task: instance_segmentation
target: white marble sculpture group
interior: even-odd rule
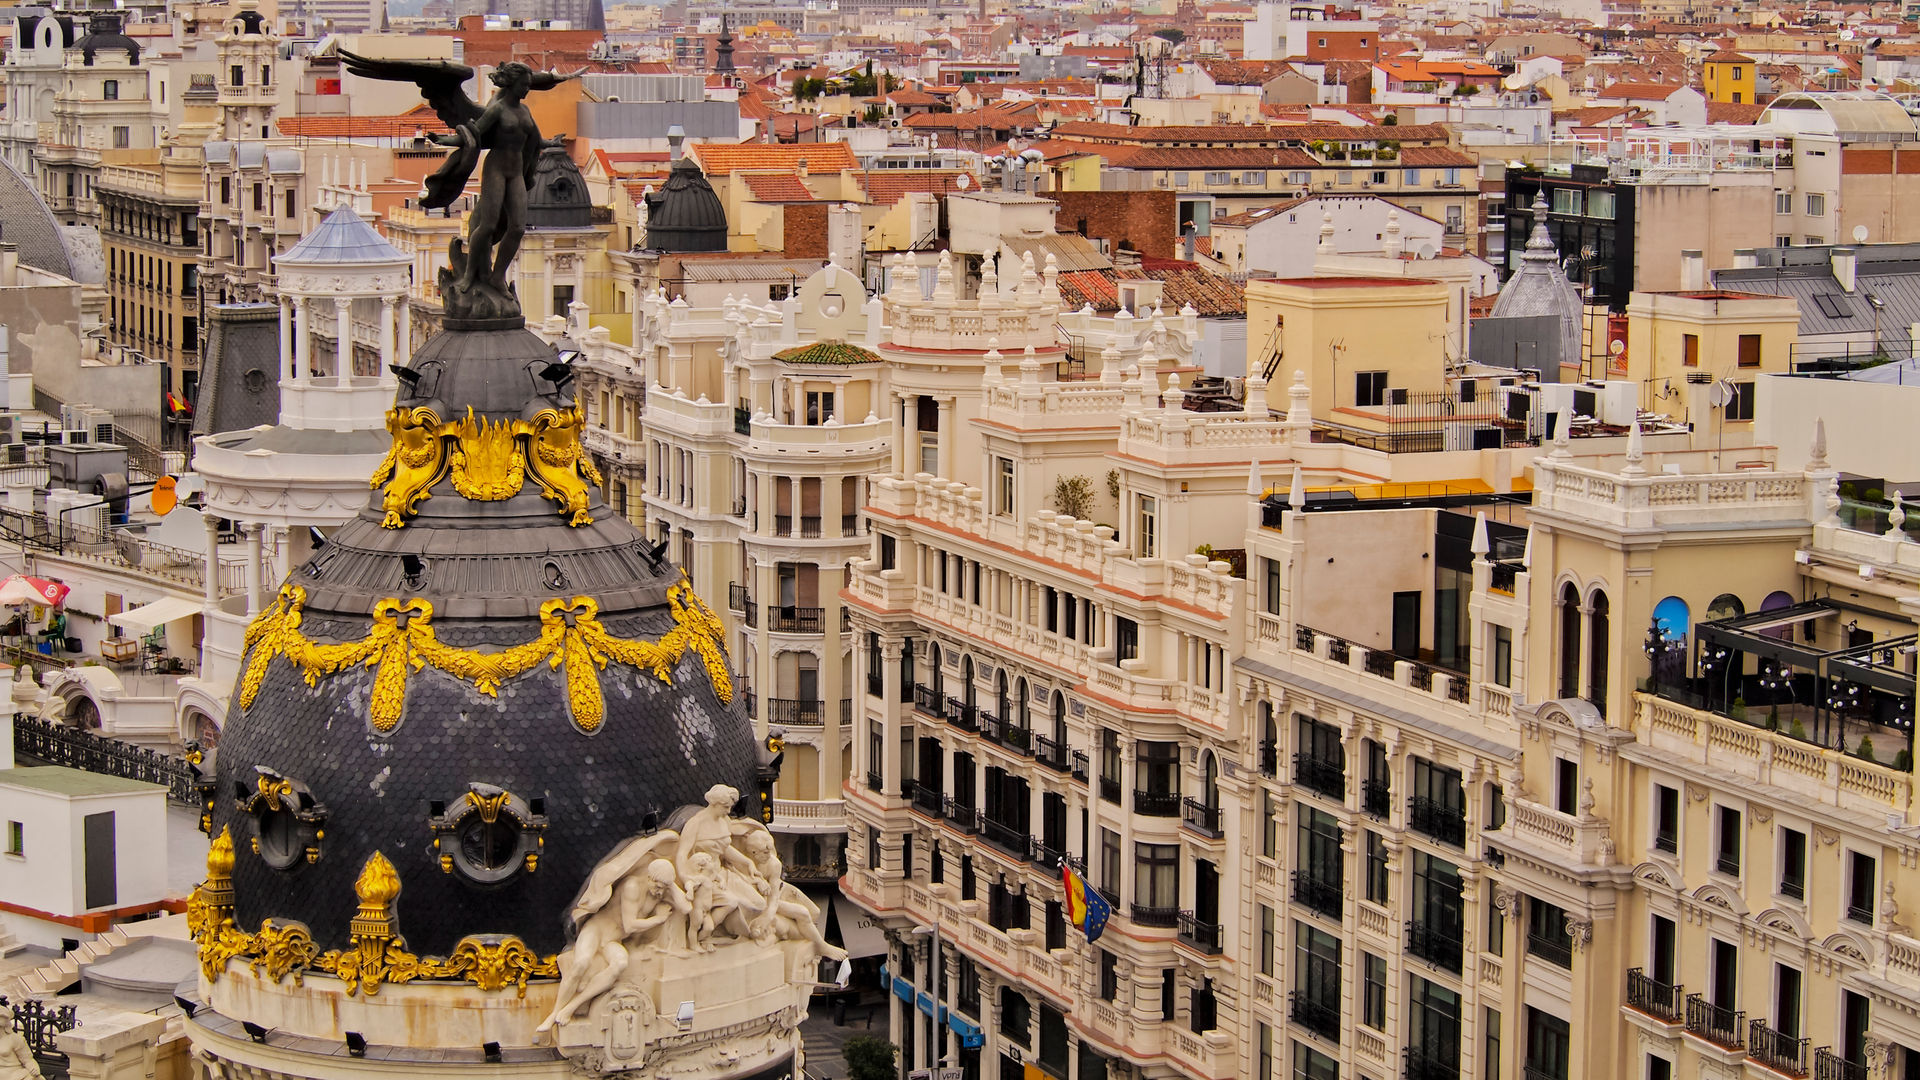
[[[821,957],[844,960],[846,953],[825,941],[816,922],[819,907],[785,880],[773,837],[763,823],[729,816],[740,795],[732,786],[716,785],[707,792],[705,805],[676,830],[664,830],[625,842],[594,869],[571,912],[575,941],[561,961],[561,981],[554,1011],[539,1027],[544,1032],[585,1023],[608,1010],[595,1007],[620,992],[719,965],[704,958],[730,946],[748,944],[785,957],[784,980],[810,989]],[[776,957],[768,955],[758,961],[762,966]]]

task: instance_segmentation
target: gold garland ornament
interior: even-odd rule
[[[368,858],[354,885],[359,907],[350,925],[350,948],[319,953],[305,925],[266,919],[257,934],[240,931],[233,925],[231,874],[234,850],[230,831],[224,828],[209,850],[207,880],[193,891],[187,911],[190,936],[196,941],[202,974],[210,983],[218,980],[232,959],[240,959],[255,973],[276,983],[291,975],[299,986],[309,971],[334,976],[344,982],[348,995],[377,996],[380,986],[424,980],[469,982],[483,991],[496,992],[511,986],[524,998],[529,979],[559,977],[557,956],[540,957],[512,935],[472,935],[462,938],[446,958],[421,957],[407,951],[392,911],[402,885],[393,864],[378,850]]]
[[[357,665],[376,668],[370,703],[370,722],[377,733],[391,733],[401,722],[408,675],[428,666],[470,683],[483,694],[496,698],[501,684],[544,663],[551,669],[563,669],[572,722],[583,733],[594,734],[606,718],[599,674],[611,660],[649,672],[664,684],[673,685],[672,673],[689,651],[699,655],[719,700],[730,704],[734,692],[724,656],[722,624],[684,580],[668,589],[667,598],[674,624],[657,642],[617,638],[599,621],[597,601],[585,596],[549,599],[539,609],[541,632],[531,641],[489,654],[444,644],[434,635],[432,603],[421,598],[379,600],[373,610],[373,625],[363,640],[331,644],[312,641],[300,630],[306,593],[300,586],[284,585],[275,601],[250,624],[245,635],[246,661],[240,684],[241,707],[250,709],[257,699],[272,658],[282,655],[300,671],[309,686],[317,686],[320,679]]]
[[[475,501],[502,501],[518,495],[530,470],[546,496],[573,527],[588,525],[593,521],[588,507],[591,490],[605,483],[580,443],[585,420],[578,407],[540,410],[531,420],[477,418],[470,407],[465,417],[444,423],[432,409],[396,407],[386,415],[392,445],[370,480],[370,487],[384,487],[382,526],[391,529],[403,528],[442,477],[448,475],[457,494]]]

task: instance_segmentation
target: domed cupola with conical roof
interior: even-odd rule
[[[124,52],[127,64],[138,64],[141,52],[141,46],[123,32],[123,15],[116,12],[94,12],[89,17],[89,31],[69,47],[82,55],[84,65],[92,66],[99,54],[108,50]]]
[[[542,151],[528,195],[528,228],[591,228],[591,204],[584,179],[579,168],[562,147],[548,147]]]
[[[727,251],[728,224],[725,209],[700,167],[689,157],[681,156],[674,164],[662,190],[646,197],[646,248],[669,252]]]

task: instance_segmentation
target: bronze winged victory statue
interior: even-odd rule
[[[541,150],[561,139],[543,140],[524,98],[532,91],[552,89],[577,75],[539,72],[516,60],[500,64],[489,77],[497,89],[485,109],[468,97],[462,86],[475,75],[472,68],[447,61],[375,59],[340,50],[349,71],[366,78],[414,83],[451,134],[433,136],[434,142],[455,148],[438,170],[426,180],[419,204],[427,209],[447,208],[460,196],[485,150],[479,196],[470,214],[468,237],[450,242],[448,267],[438,277],[447,318],[484,321],[520,318],[521,308],[506,274],[524,235],[529,192]]]

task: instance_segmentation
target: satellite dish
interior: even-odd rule
[[[1431,260],[1435,258],[1437,253],[1434,247],[1429,243],[1422,243],[1416,250],[1416,257],[1420,260]]]
[[[1722,408],[1732,401],[1735,395],[1734,387],[1730,380],[1722,379],[1713,384],[1708,393],[1709,404],[1714,408]]]
[[[1616,358],[1625,352],[1625,342],[1620,339],[1616,338],[1609,342],[1608,349],[1610,355]]]
[[[1864,225],[1856,225],[1852,231],[1852,237],[1855,243],[1865,243],[1869,235],[1869,229]]]
[[[164,517],[177,506],[177,481],[172,476],[162,476],[154,485],[150,493],[150,508],[155,515]]]
[[[1838,35],[1839,39],[1843,41],[1852,41],[1855,37],[1855,31],[1851,28],[1841,29]]]
[[[971,178],[969,174],[961,173],[954,179],[954,184],[957,189],[964,192],[971,186]]]

